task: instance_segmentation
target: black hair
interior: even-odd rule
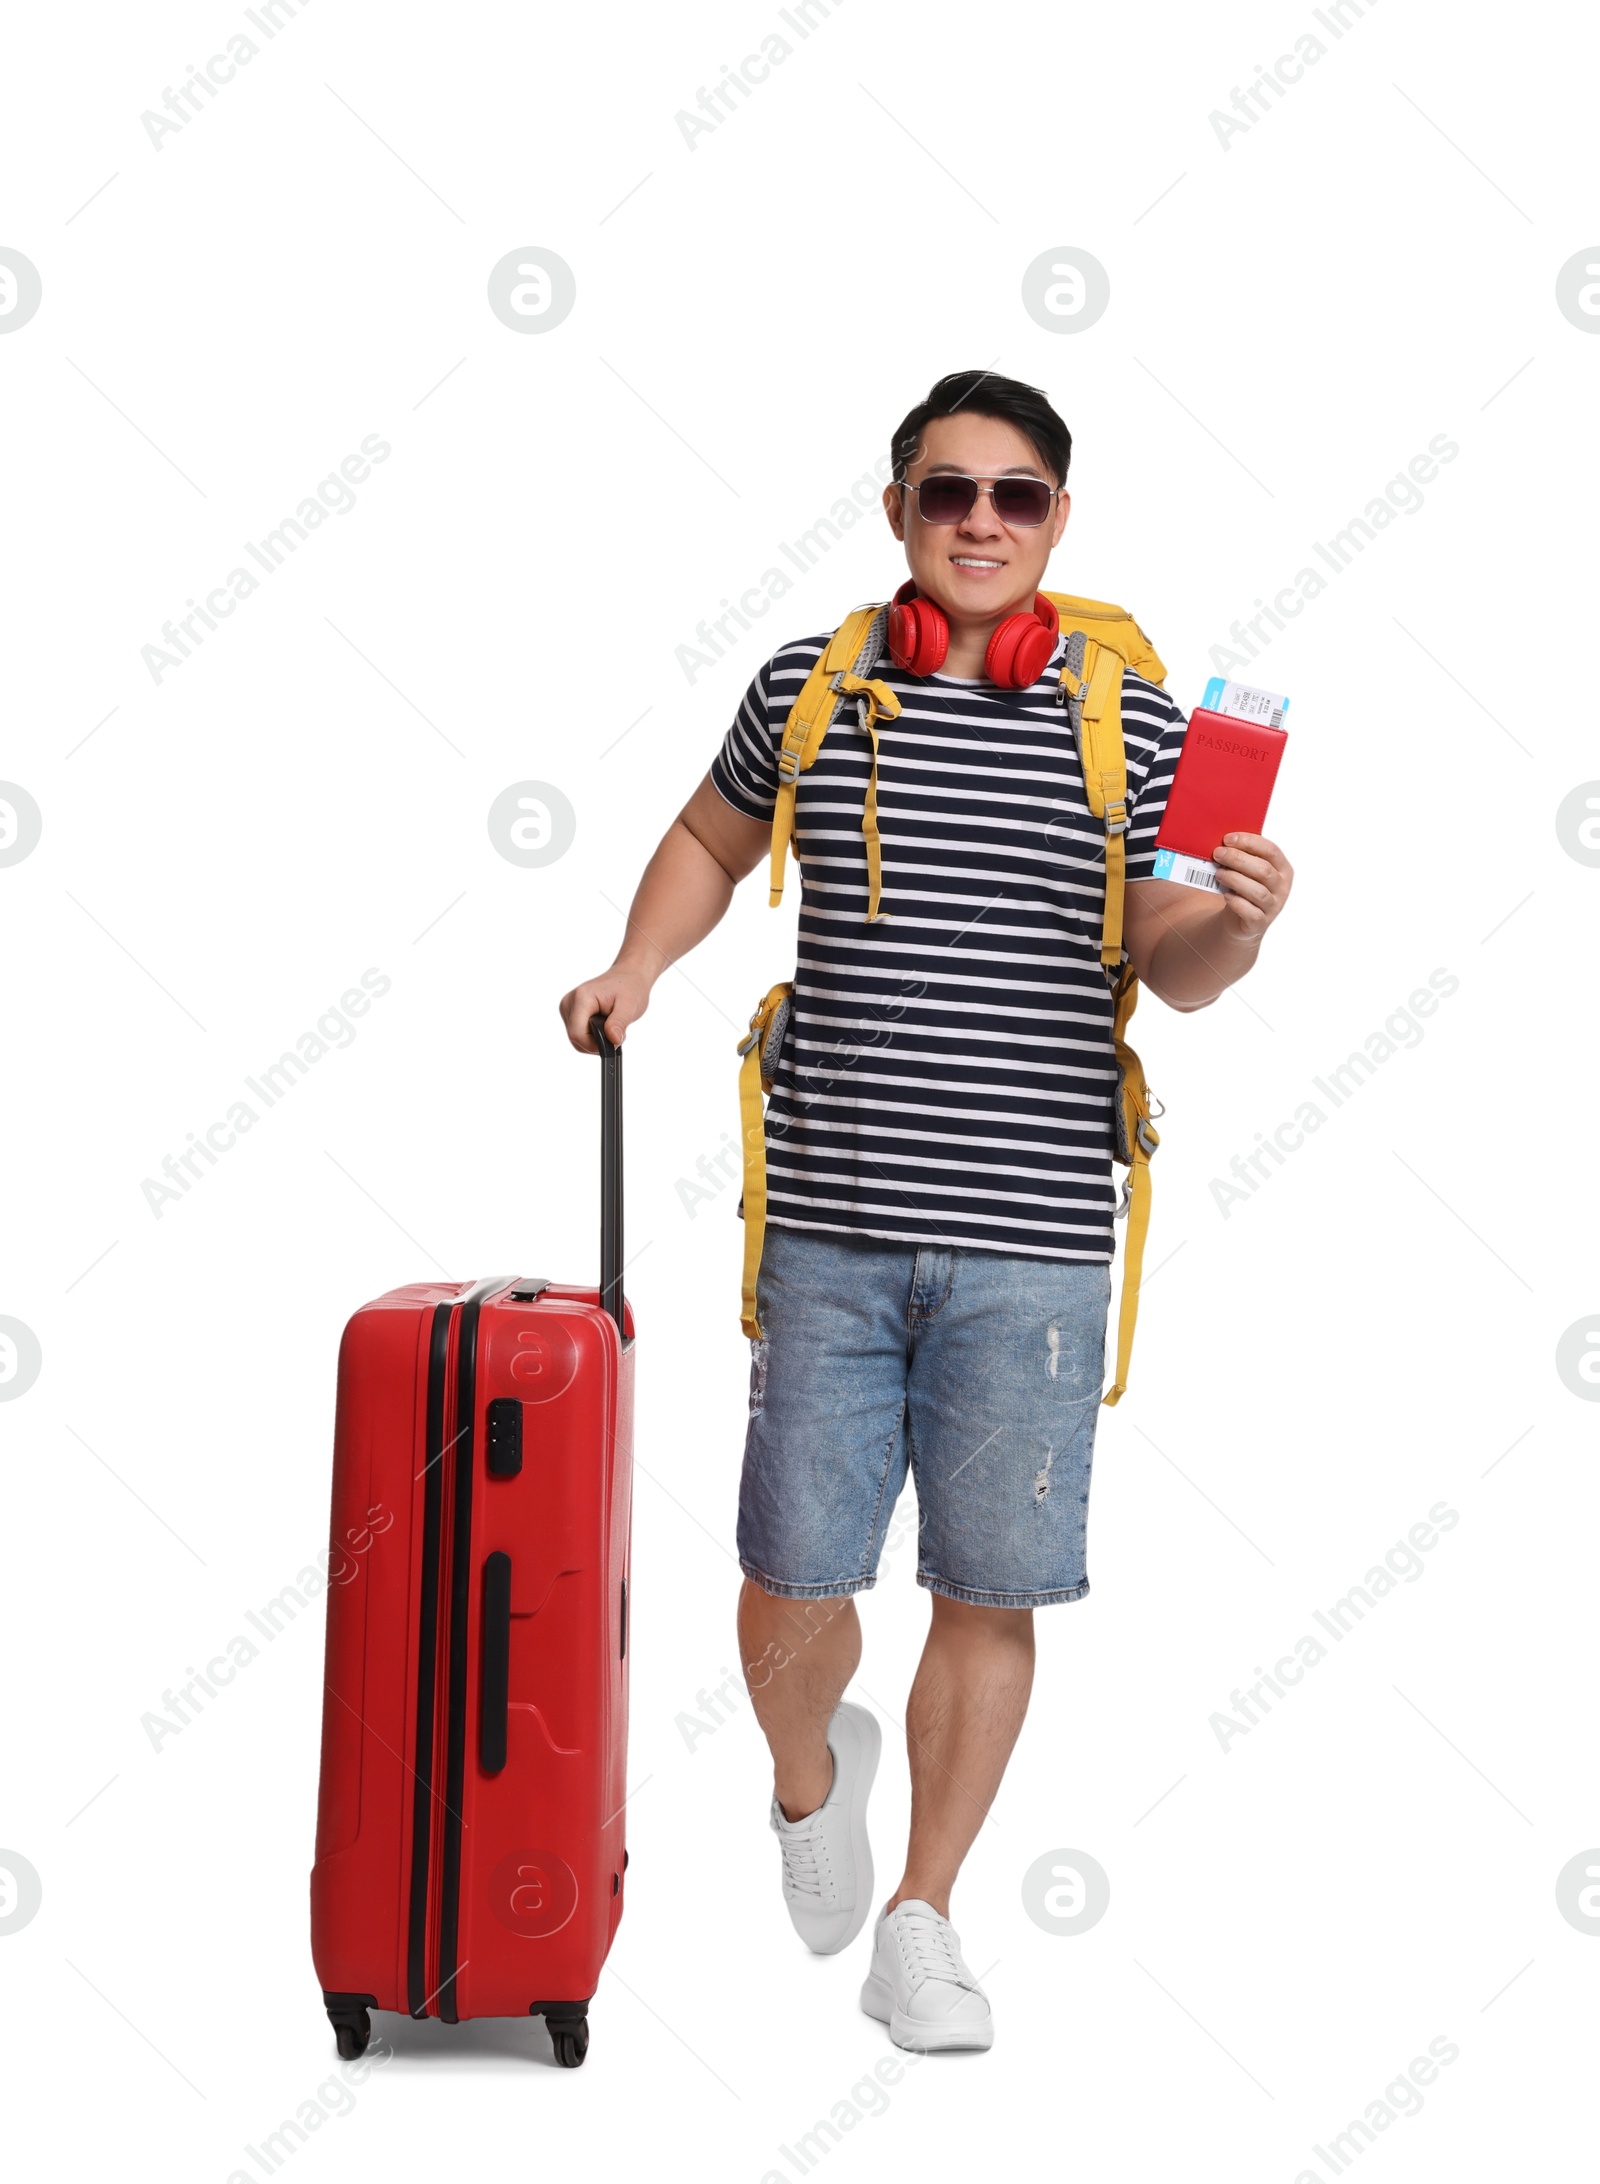
[[[968,371],[947,374],[931,388],[927,397],[910,411],[892,436],[891,449],[894,479],[904,479],[908,465],[915,457],[927,423],[963,411],[1008,421],[1028,439],[1058,487],[1065,485],[1071,452],[1071,433],[1042,390],[988,371]]]

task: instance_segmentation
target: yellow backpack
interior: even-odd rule
[[[1106,885],[1100,957],[1114,1001],[1113,1041],[1119,1081],[1113,1107],[1117,1160],[1129,1169],[1115,1217],[1128,1219],[1115,1379],[1102,1401],[1113,1406],[1126,1389],[1150,1205],[1149,1160],[1158,1144],[1142,1064],[1124,1036],[1137,1001],[1138,979],[1121,957],[1126,857],[1127,785],[1120,705],[1122,675],[1127,670],[1158,684],[1165,680],[1165,666],[1136,622],[1121,608],[1104,602],[1051,592],[1068,644],[1057,697],[1069,710],[1091,812],[1105,827]],[[881,862],[877,820],[877,722],[898,716],[901,701],[873,672],[886,648],[887,608],[873,603],[854,609],[830,639],[789,713],[778,756],[779,788],[772,828],[770,906],[781,902],[787,852],[793,837],[797,777],[811,766],[842,704],[854,698],[859,726],[872,742],[872,761],[862,817],[868,869],[868,923],[891,915],[880,908]],[[792,1007],[793,983],[772,986],[751,1019],[749,1032],[739,1045],[745,1236],[741,1325],[748,1338],[761,1337],[755,1295],[766,1221],[765,1133],[762,1094],[771,1092]]]

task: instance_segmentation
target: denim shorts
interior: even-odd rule
[[[919,1505],[917,1582],[935,1593],[974,1605],[1025,1608],[1075,1600],[1087,1593],[1086,1526],[1093,1446],[1101,1394],[1111,1274],[1107,1263],[1059,1261],[767,1225],[757,1288],[762,1338],[752,1343],[750,1415],[740,1494],[737,1540],[741,1569],[768,1593],[798,1599],[837,1597],[871,1588],[894,1507],[910,1469]]]

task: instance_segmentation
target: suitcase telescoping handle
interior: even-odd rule
[[[602,1072],[601,1184],[601,1257],[600,1302],[616,1323],[620,1335],[624,1332],[623,1266],[623,1150],[622,1127],[622,1059],[619,1045],[609,1039],[604,1028],[604,1015],[596,1014],[589,1023],[600,1054]]]

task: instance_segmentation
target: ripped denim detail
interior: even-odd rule
[[[765,1405],[770,1347],[769,1338],[751,1338],[751,1378],[749,1402],[749,1416],[753,1419],[763,1414]]]

